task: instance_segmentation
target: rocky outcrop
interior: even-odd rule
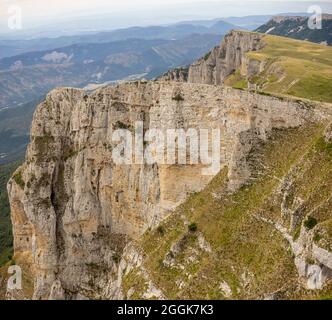
[[[171,70],[162,76],[159,80],[164,81],[171,81],[197,83],[206,84],[219,85],[223,84],[225,79],[241,67],[243,73],[247,76],[253,75],[259,73],[261,67],[258,61],[248,59],[246,53],[250,51],[258,51],[264,47],[263,34],[234,30],[225,36],[220,45],[211,50],[210,52],[187,68],[180,68]]]
[[[191,65],[189,69],[188,82],[194,83],[217,84],[215,85],[222,84],[227,77],[233,73],[243,65],[247,65],[245,54],[250,51],[256,51],[262,49],[264,45],[262,40],[263,36],[257,33],[244,32],[238,31],[233,31],[227,35],[226,35],[220,46],[215,48],[208,54],[192,65]]]
[[[274,226],[283,236],[289,243],[294,256],[294,262],[299,274],[299,278],[303,283],[304,287],[310,290],[321,290],[328,280],[332,279],[332,254],[326,250],[315,245],[313,238],[314,238],[314,232],[309,232],[304,228],[301,229],[301,233],[298,239],[294,240],[293,236],[289,232],[289,230],[281,225],[270,220],[259,217],[257,217],[258,219]]]
[[[170,82],[135,82],[101,89],[88,96],[83,90],[66,88],[53,90],[38,108],[34,116],[31,132],[31,140],[24,163],[16,172],[8,185],[14,234],[15,257],[25,257],[35,278],[34,298],[39,299],[121,298],[121,279],[124,271],[133,260],[138,261],[139,257],[129,249],[131,240],[139,238],[148,228],[154,228],[193,192],[201,191],[211,180],[216,173],[203,174],[204,165],[198,164],[118,164],[114,163],[112,154],[117,145],[112,139],[112,134],[120,127],[134,132],[136,123],[141,121],[143,132],[153,129],[160,129],[164,132],[169,129],[220,130],[220,168],[228,167],[229,191],[234,191],[245,183],[250,177],[250,166],[245,160],[254,144],[267,138],[272,129],[297,127],[309,122],[321,119],[324,115],[306,104],[218,86]],[[148,275],[143,274],[150,285],[146,295],[162,294],[148,279]],[[143,150],[149,146],[144,143]]]
[[[185,68],[180,68],[172,69],[170,70],[159,78],[158,77],[158,81],[171,81],[182,82],[186,82],[188,81],[188,77],[189,67]]]

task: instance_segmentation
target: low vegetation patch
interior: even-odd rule
[[[179,93],[175,95],[172,99],[175,101],[179,102],[184,101],[184,99],[180,93]]]
[[[191,232],[196,232],[198,229],[198,227],[196,223],[192,223],[188,226],[188,230]]]
[[[308,230],[312,230],[318,223],[317,219],[314,218],[309,216],[307,219],[306,221],[305,219],[304,225]]]
[[[22,171],[19,171],[14,174],[13,179],[18,186],[20,186],[21,189],[24,189],[25,187],[25,182],[22,176]]]
[[[7,190],[7,183],[13,173],[18,167],[22,163],[19,161],[10,164],[2,165],[0,167],[0,266],[5,264],[11,260],[13,252],[13,239],[11,222],[10,215],[10,210],[8,197]]]
[[[164,235],[165,233],[165,228],[164,230],[163,226],[158,226],[157,230],[160,235]]]

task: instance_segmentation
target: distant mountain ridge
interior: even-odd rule
[[[221,35],[211,34],[200,35],[196,34],[177,40],[157,40],[132,39],[107,43],[85,43],[39,52],[32,52],[0,60],[0,108],[16,106],[41,96],[53,88],[59,86],[75,86],[84,87],[90,84],[101,84],[105,82],[121,80],[134,75],[140,75],[145,78],[151,79],[176,66],[189,64],[220,41]]]
[[[0,58],[8,57],[34,51],[41,51],[48,50],[80,43],[103,43],[124,40],[133,38],[137,38],[149,40],[154,39],[165,39],[172,40],[187,36],[194,33],[203,34],[212,34],[210,33],[224,34],[228,33],[231,29],[242,29],[251,31],[256,29],[270,20],[274,16],[270,15],[251,15],[253,16],[235,17],[230,17],[202,20],[189,20],[167,25],[154,25],[142,27],[137,26],[135,27],[124,28],[107,31],[90,32],[74,35],[62,35],[61,33],[57,36],[41,36],[32,38],[27,36],[23,38],[24,32],[19,39],[13,39],[7,36],[0,35]],[[297,16],[306,16],[306,13],[296,13]],[[292,13],[282,13],[281,16],[288,16]]]
[[[256,29],[257,32],[268,34],[288,37],[300,40],[305,40],[321,44],[332,45],[332,14],[324,14],[322,21],[322,29],[310,29],[308,25],[309,17],[297,16],[276,16],[272,18],[269,22]]]
[[[217,19],[209,24],[208,22],[201,24],[193,21],[192,23],[186,22],[173,25],[165,26],[133,27],[108,31],[104,31],[92,34],[69,36],[63,36],[56,38],[43,38],[24,40],[0,40],[0,58],[8,57],[34,51],[44,51],[76,44],[93,43],[107,43],[117,41],[122,41],[135,38],[135,39],[154,40],[158,39],[171,40],[175,40],[194,34],[216,34],[221,35],[225,34],[231,30],[238,27],[234,24]]]

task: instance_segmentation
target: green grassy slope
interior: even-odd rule
[[[238,88],[247,88],[247,81],[257,85],[257,89],[266,93],[290,95],[317,101],[332,102],[332,47],[315,44],[310,42],[291,39],[277,36],[265,35],[264,38],[265,47],[259,51],[246,53],[251,60],[255,60],[265,64],[262,72],[251,77],[241,76],[239,70],[228,78],[225,83]]]
[[[9,179],[12,174],[17,168],[21,162],[15,162],[9,164],[0,166],[0,266],[1,266],[10,260],[12,255],[12,231],[10,217],[10,211],[6,186]]]
[[[322,138],[322,126],[314,126],[304,128],[281,131],[275,131],[268,143],[257,147],[248,159],[256,168],[252,182],[234,194],[229,194],[224,190],[227,179],[227,170],[222,171],[203,192],[193,195],[166,221],[156,230],[147,232],[138,245],[143,249],[145,256],[144,266],[154,282],[164,293],[168,299],[253,299],[262,298],[271,293],[276,293],[281,299],[310,298],[318,299],[332,297],[332,286],[316,292],[303,290],[298,284],[298,276],[293,256],[288,243],[275,228],[256,217],[267,217],[277,222],[283,221],[285,226],[289,226],[288,219],[282,220],[281,208],[283,199],[277,191],[283,178],[293,180],[293,187],[287,200],[290,209],[300,197],[304,202],[304,212],[294,230],[294,239],[298,234],[299,229],[304,227],[310,211],[317,223],[315,239],[323,246],[329,246],[332,216],[331,212],[332,162],[332,145],[325,143]],[[134,287],[135,293],[132,297],[139,299],[147,284],[140,278],[138,273],[134,270],[124,278],[124,292]],[[199,243],[202,236],[209,244],[212,250],[203,250]],[[230,295],[222,291],[221,283],[227,283],[231,291]],[[189,225],[197,226],[197,231]],[[172,249],[176,243],[177,250]],[[172,264],[164,263],[172,260]]]

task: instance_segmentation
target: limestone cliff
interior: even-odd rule
[[[232,31],[224,37],[220,45],[216,47],[203,57],[188,67],[188,70],[184,69],[178,69],[172,70],[164,75],[161,80],[182,81],[193,83],[198,83],[219,85],[222,84],[227,77],[232,74],[242,66],[246,66],[255,62],[247,61],[246,53],[250,51],[257,51],[263,48],[264,44],[263,40],[264,34],[246,32],[244,31]],[[252,68],[256,66],[251,66],[248,68]]]
[[[322,106],[247,92],[221,86],[171,82],[135,82],[101,89],[88,95],[82,90],[67,88],[53,90],[38,108],[34,116],[31,132],[31,140],[24,163],[16,172],[8,185],[14,234],[15,259],[27,265],[34,280],[34,299],[124,298],[129,296],[128,277],[134,270],[146,283],[142,298],[165,298],[164,291],[157,286],[144,262],[146,258],[144,250],[135,244],[147,230],[153,230],[192,195],[200,192],[212,182],[213,176],[202,175],[202,165],[115,164],[112,159],[112,151],[116,147],[110,136],[117,128],[124,128],[133,131],[136,121],[144,122],[144,131],[155,128],[164,130],[177,128],[190,129],[221,129],[220,163],[222,170],[228,171],[226,193],[232,194],[250,182],[255,171],[249,157],[259,144],[267,142],[273,131],[306,127],[313,123],[326,123],[331,117]],[[242,51],[235,49],[236,65],[217,64],[218,71],[209,81],[218,83],[224,73],[235,68],[240,61]],[[316,253],[322,257],[320,263],[330,268],[331,259],[317,247]],[[224,48],[214,52],[208,61],[212,61],[220,54],[227,59],[230,53]],[[209,246],[202,235],[199,241],[202,251],[209,253]],[[256,36],[244,47],[253,49],[257,42]],[[177,253],[181,244],[172,250]],[[239,36],[239,46],[244,39]],[[191,70],[192,79],[196,77]]]
[[[247,65],[244,61],[246,58],[245,54],[250,51],[256,51],[263,48],[262,35],[256,33],[252,33],[237,31],[233,31],[226,35],[220,46],[215,48],[207,55],[189,67],[189,72],[188,81],[194,83],[218,84],[222,84],[225,79],[231,74],[235,72],[241,65]]]
[[[171,81],[182,82],[186,82],[188,81],[188,77],[189,67],[181,67],[183,68],[178,68],[172,69],[167,72],[164,74],[159,78],[157,79],[160,81]]]

